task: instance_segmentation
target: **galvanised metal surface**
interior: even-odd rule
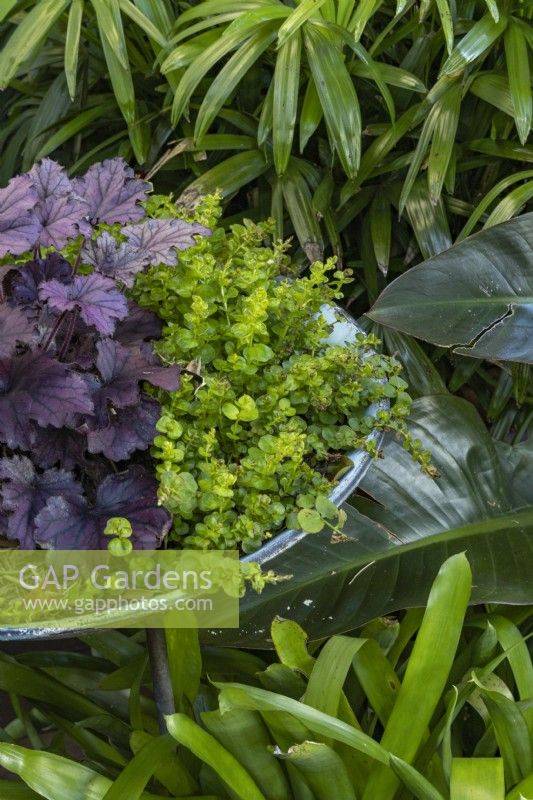
[[[371,464],[372,458],[366,451],[357,450],[347,454],[352,464],[331,491],[330,498],[338,507],[353,493],[363,478]],[[342,309],[324,305],[320,311],[334,327],[327,341],[332,344],[351,344],[362,330],[348,313]],[[306,534],[300,530],[285,530],[274,537],[257,551],[244,557],[243,561],[264,564],[276,556],[295,546]],[[86,634],[91,628],[58,629],[50,627],[35,629],[0,629],[0,641],[43,640],[65,638]],[[387,409],[390,404],[386,400],[370,408],[369,413],[374,416],[378,411]],[[373,432],[369,437],[369,441],[374,441],[378,447],[382,437],[381,432]]]

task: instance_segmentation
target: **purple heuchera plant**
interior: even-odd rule
[[[160,334],[161,326],[156,316],[139,308],[124,294],[137,273],[151,264],[177,264],[177,252],[194,244],[194,235],[210,233],[203,226],[176,219],[149,219],[141,203],[148,195],[151,185],[137,177],[121,158],[93,165],[84,176],[70,180],[62,166],[46,158],[25,175],[16,176],[0,192],[0,306],[0,522],[0,533],[20,542],[21,548],[98,549],[108,545],[103,533],[109,517],[126,516],[132,524],[134,547],[155,548],[171,527],[168,512],[157,505],[157,481],[145,463],[160,413],[159,403],[144,390],[146,384],[172,390],[179,387],[179,367],[162,365],[148,342]]]

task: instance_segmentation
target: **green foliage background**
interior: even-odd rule
[[[347,302],[357,317],[366,311],[390,279],[475,231],[509,219],[527,208],[533,194],[533,148],[528,143],[532,112],[530,61],[533,42],[530,4],[505,0],[398,0],[301,0],[211,0],[189,3],[164,0],[5,0],[0,8],[0,85],[6,88],[0,100],[0,184],[46,154],[70,164],[73,174],[107,156],[122,154],[155,180],[156,187],[192,202],[199,193],[221,189],[227,221],[274,217],[279,235],[292,236],[301,263],[335,252],[356,274]],[[531,385],[529,367],[499,368],[476,360],[423,348],[405,336],[377,329],[389,351],[400,353],[415,395],[446,389],[464,394],[476,404],[498,438],[520,437],[531,421]]]

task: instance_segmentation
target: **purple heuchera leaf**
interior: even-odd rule
[[[153,313],[141,308],[131,300],[128,300],[128,316],[122,321],[118,322],[115,330],[114,339],[125,346],[138,346],[146,340],[160,338],[162,327],[162,321]]]
[[[6,187],[0,189],[0,258],[9,253],[16,255],[20,254],[32,248],[38,239],[41,227],[39,222],[33,210],[37,200],[37,195],[29,175],[21,175],[11,179]]]
[[[9,359],[0,359],[0,437],[12,449],[19,447],[28,451],[31,446],[31,432],[30,419],[42,426],[63,427],[72,413],[92,414],[93,405],[84,382],[79,375],[69,370],[68,366],[52,358],[44,352],[29,352]]]
[[[143,270],[149,264],[149,259],[129,244],[124,242],[118,243],[109,232],[105,231],[95,240],[88,240],[82,251],[82,261],[93,266],[96,270],[102,274],[120,281],[129,288],[133,287],[135,274]]]
[[[84,220],[89,210],[88,204],[83,198],[76,195],[73,191],[72,183],[69,179],[63,167],[53,160],[46,158],[33,167],[29,174],[38,197],[38,201],[34,210],[41,225],[38,243],[43,246],[53,246],[59,249],[65,246],[68,240],[77,236],[80,232],[80,227],[85,234],[91,232]]]
[[[88,202],[88,218],[91,223],[104,222],[110,224],[142,219],[145,214],[144,209],[138,205],[140,201],[145,200],[148,193],[151,189],[151,184],[145,181],[136,179],[133,171],[122,158],[116,158],[103,161],[90,167],[84,177],[73,179],[73,191]]]
[[[37,204],[35,213],[41,225],[41,229],[37,243],[45,247],[53,246],[59,249],[64,248],[68,241],[85,231],[85,226],[80,226],[87,209],[87,203],[73,195],[65,195],[60,197],[52,196]]]
[[[50,498],[59,496],[74,499],[81,498],[82,488],[71,473],[63,470],[51,469],[38,474],[29,458],[22,456],[0,459],[0,478],[3,482],[0,489],[4,510],[12,512],[9,518],[7,534],[10,539],[18,539],[22,549],[35,549],[35,542],[33,537],[35,516],[43,509]]]
[[[157,433],[156,424],[161,414],[160,404],[155,400],[148,398],[143,398],[137,405],[112,412],[109,416],[109,423],[104,427],[89,431],[87,435],[88,449],[90,453],[96,454],[100,453],[113,462],[127,460],[135,451],[148,449]]]
[[[33,426],[31,437],[31,452],[34,463],[41,468],[49,468],[59,464],[63,469],[71,469],[77,465],[83,464],[85,460],[85,452],[87,444],[86,437],[77,430],[67,427],[58,428]]]
[[[72,283],[72,269],[69,263],[59,253],[53,253],[44,258],[27,262],[19,271],[13,281],[11,295],[14,301],[25,306],[35,303],[38,299],[38,292],[40,285],[46,281],[56,280],[62,283]]]
[[[49,197],[54,195],[58,197],[71,193],[72,189],[72,184],[66,173],[65,169],[61,165],[49,158],[43,158],[39,164],[35,164],[29,172],[38,200],[43,201]]]
[[[122,231],[130,244],[147,257],[150,264],[157,265],[161,264],[174,265],[178,262],[176,250],[184,250],[195,244],[194,235],[210,235],[210,230],[197,223],[191,223],[178,219],[148,219],[141,224],[127,227]]]
[[[96,364],[102,378],[103,383],[100,391],[104,393],[107,401],[111,402],[115,407],[121,408],[135,403],[139,396],[139,381],[145,381],[173,392],[179,387],[179,369],[177,365],[165,366],[155,357],[149,360],[147,356],[139,350],[135,351],[124,347],[112,339],[103,339],[98,342],[97,347],[98,354]]]
[[[109,338],[98,341],[96,365],[101,377],[100,382],[92,375],[85,375],[96,413],[90,424],[91,429],[108,424],[110,408],[119,409],[136,404],[140,399],[140,381],[146,381],[171,391],[179,388],[179,369],[177,365],[163,366],[158,358],[152,355],[148,345],[146,354],[138,349],[130,349]]]
[[[4,304],[0,306],[0,358],[12,355],[15,350],[18,343],[30,343],[35,340],[36,332],[36,327],[35,323],[29,320],[26,315],[18,307],[11,307]]]
[[[98,487],[95,506],[89,509],[84,500],[61,497],[52,497],[37,516],[35,538],[36,542],[44,547],[54,549],[106,549],[110,538],[102,535],[108,519],[118,516],[127,518],[132,524],[132,544],[137,549],[156,549],[170,528],[171,518],[167,511],[157,505],[157,481],[140,466],[132,466],[126,472],[108,476]]]
[[[40,288],[39,295],[42,300],[46,300],[51,308],[59,312],[78,310],[81,318],[87,325],[93,325],[102,335],[109,335],[113,333],[116,320],[125,318],[127,314],[127,303],[123,294],[117,289],[113,280],[104,277],[94,273],[87,276],[78,276],[68,285],[63,284],[56,280],[46,282]]]

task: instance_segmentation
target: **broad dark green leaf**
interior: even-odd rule
[[[431,453],[440,477],[435,480],[422,474],[401,445],[392,439],[385,446],[385,458],[376,461],[360,486],[373,500],[356,499],[357,510],[345,505],[348,517],[345,529],[350,541],[331,546],[327,534],[308,535],[290,549],[273,556],[264,564],[281,574],[293,574],[293,579],[265,589],[261,596],[250,593],[243,600],[241,610],[241,630],[238,637],[226,630],[216,637],[262,647],[270,647],[263,630],[281,609],[284,616],[300,623],[312,639],[353,629],[367,621],[397,609],[423,605],[430,585],[444,559],[451,554],[466,551],[474,575],[473,602],[531,603],[533,596],[528,576],[533,562],[533,508],[516,511],[532,500],[526,477],[532,465],[528,450],[494,443],[472,404],[444,394],[415,401],[411,427],[413,433]]]
[[[371,319],[442,346],[453,347],[457,352],[474,357],[533,362],[533,343],[529,334],[533,312],[533,214],[526,215],[476,234],[447,251],[414,268],[387,287],[369,314]]]

